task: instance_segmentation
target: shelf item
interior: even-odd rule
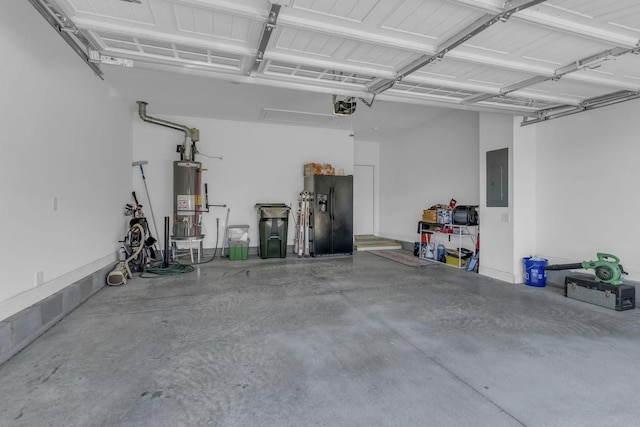
[[[453,241],[454,246],[445,251],[445,260],[444,264],[460,268],[466,268],[471,259],[468,255],[463,255],[463,239],[469,239],[473,245],[472,256],[477,255],[476,248],[477,237],[479,230],[479,225],[466,225],[444,224],[422,221],[418,221],[418,233],[420,236],[418,246],[418,256],[423,259],[427,259],[436,262],[441,262],[437,259],[437,250],[431,250],[435,258],[426,257],[426,254],[430,252],[427,245],[432,244],[435,249],[437,245],[430,238],[437,236],[441,244],[442,237],[447,236],[448,243]],[[447,252],[452,251],[452,253]]]

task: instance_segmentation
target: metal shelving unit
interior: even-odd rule
[[[456,243],[455,249],[457,249],[458,257],[458,266],[445,263],[444,264],[454,267],[461,268],[467,268],[462,263],[462,259],[461,248],[463,248],[463,239],[469,239],[473,246],[473,256],[477,255],[476,250],[476,244],[479,231],[479,225],[465,225],[443,224],[421,221],[418,222],[419,245],[418,256],[423,259],[439,262],[434,258],[428,258],[423,255],[423,247],[429,242],[423,242],[423,235],[427,234],[433,237],[438,236],[438,242],[444,236],[448,237],[447,241]],[[437,243],[432,241],[431,243]]]

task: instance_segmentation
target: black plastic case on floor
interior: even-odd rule
[[[626,284],[614,285],[596,282],[594,276],[578,274],[565,277],[565,296],[574,299],[621,311],[630,310],[635,308],[635,286]]]

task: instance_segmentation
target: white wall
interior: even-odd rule
[[[549,259],[550,263],[570,263],[596,259],[596,252],[610,253],[619,256],[630,280],[640,279],[640,261],[637,257],[640,233],[634,224],[634,213],[640,211],[640,198],[636,196],[640,173],[637,165],[640,149],[635,121],[640,111],[640,102],[634,101],[524,127],[520,126],[520,118],[484,113],[480,114],[480,140],[481,254],[480,273],[495,278],[514,283],[522,283],[522,257],[534,255]],[[486,151],[509,147],[509,208],[487,208],[485,188],[486,176],[485,161]]]
[[[380,144],[380,219],[379,232],[381,236],[409,242],[417,241],[417,225],[421,218],[423,210],[437,203],[448,204],[452,197],[460,204],[476,205],[479,201],[478,194],[478,157],[479,153],[478,126],[478,113],[454,110],[442,110],[417,128],[407,130],[396,135],[395,139]]]
[[[0,192],[3,201],[0,220],[3,225],[1,266],[3,274],[0,290],[0,321],[65,287],[79,279],[115,261],[115,255],[124,231],[122,211],[130,186],[131,132],[131,110],[120,101],[110,96],[109,86],[92,72],[27,1],[12,1],[3,3],[0,15],[0,48],[3,64],[0,68],[0,127],[3,131],[0,171]],[[36,274],[42,271],[43,282],[36,287]],[[51,204],[55,196],[58,200],[58,209],[54,211]]]
[[[374,203],[374,234],[379,234],[379,220],[380,194],[379,174],[380,166],[380,145],[378,142],[368,141],[361,141],[356,139],[354,149],[354,164],[361,165],[371,165],[374,169],[374,183],[373,181]]]
[[[498,114],[480,113],[480,177],[479,181],[481,230],[480,261],[479,273],[484,275],[512,283],[522,283],[522,258],[536,254],[536,219],[535,215],[536,203],[536,144],[534,127],[520,128],[521,118]],[[507,207],[486,207],[486,152],[504,148],[509,149],[508,164],[509,201]]]
[[[252,248],[259,245],[256,203],[284,203],[292,207],[292,215],[297,211],[297,198],[303,187],[303,164],[311,162],[329,163],[338,168],[343,168],[346,174],[352,174],[354,161],[354,143],[349,131],[244,122],[187,117],[161,116],[153,113],[153,104],[149,104],[146,114],[200,130],[200,140],[197,144],[198,151],[209,156],[221,156],[222,160],[209,158],[203,155],[196,155],[196,160],[209,170],[203,173],[203,182],[208,182],[209,204],[226,204],[230,210],[229,225],[248,224]],[[147,183],[159,231],[162,235],[164,216],[173,218],[172,183],[172,164],[180,158],[176,151],[176,145],[181,144],[185,134],[172,129],[144,122],[135,116],[134,127],[134,160],[146,160],[150,163],[144,166]],[[227,208],[212,208],[211,212],[204,215],[205,247],[214,248],[216,243],[216,218],[219,218],[220,228],[218,247],[222,247]],[[145,192],[139,170],[135,169],[132,176],[134,187],[144,206],[146,216],[151,217]],[[289,216],[288,243],[292,245],[294,236],[294,217]]]
[[[513,283],[524,283],[523,271],[524,267],[522,261],[524,257],[538,256],[537,249],[537,237],[538,233],[536,216],[537,202],[536,196],[537,192],[537,130],[536,126],[520,127],[521,117],[511,118],[514,137],[512,161],[513,166],[513,203],[511,220],[513,225],[513,258],[512,263]]]
[[[638,129],[638,118],[640,114],[640,101],[636,100],[535,125],[537,145],[537,174],[536,205],[537,252],[552,262],[573,262],[596,259],[596,252],[606,252],[619,256],[625,269],[630,272],[629,280],[640,280],[640,229],[637,225],[637,215],[640,210],[640,199],[638,189],[640,182],[640,139]]]
[[[479,185],[478,189],[480,200],[480,242],[480,262],[479,273],[505,281],[513,282],[514,237],[513,226],[514,213],[513,209],[514,191],[513,178],[514,174],[513,159],[513,120],[511,116],[487,113],[480,113],[479,118],[479,166]],[[508,147],[509,153],[508,180],[509,184],[508,207],[486,207],[486,152]]]

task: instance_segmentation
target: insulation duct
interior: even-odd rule
[[[152,117],[147,115],[146,108],[149,103],[142,101],[137,101],[139,116],[143,121],[181,131],[185,133],[185,138],[181,150],[181,160],[195,161],[196,148],[195,144],[199,139],[199,130],[195,128],[192,128],[162,119]],[[187,145],[188,138],[192,141],[191,145]]]

